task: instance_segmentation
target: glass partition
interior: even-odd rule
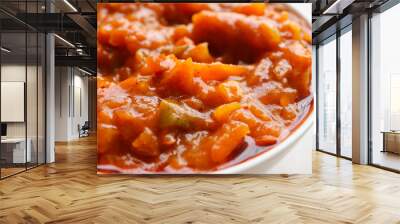
[[[0,177],[1,179],[37,166],[37,165],[45,163],[45,70],[44,68],[46,55],[45,50],[45,35],[34,28],[17,19],[24,16],[26,12],[31,13],[39,13],[43,10],[44,1],[27,1],[0,1],[0,8],[6,12],[0,10],[0,73],[1,90],[0,105],[1,141],[0,148]]]
[[[44,49],[44,35],[36,30],[28,27],[27,30],[27,51],[28,55],[27,66],[27,109],[27,141],[31,151],[31,160],[27,165],[28,168],[34,167],[44,162],[44,158],[43,129],[44,125],[40,125],[40,122],[44,123],[44,119],[39,116],[43,116],[44,112],[43,108],[44,104],[44,89],[45,87],[42,82],[44,81],[42,71],[43,73],[44,57],[45,54]],[[42,13],[44,5],[45,5],[43,1],[28,1],[27,4],[26,12],[31,13]],[[33,19],[39,19],[36,15]]]
[[[26,61],[27,57],[26,46],[26,32],[2,32],[1,37],[2,54],[1,61],[1,108],[0,106],[1,114],[2,134],[1,145],[2,167],[2,178],[22,171],[26,169],[26,162],[31,162],[31,152],[28,144],[28,151],[27,148],[26,134],[27,134],[25,103],[26,95],[26,80],[27,70]]]

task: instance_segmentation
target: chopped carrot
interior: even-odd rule
[[[269,135],[263,135],[265,136],[257,137],[256,136],[255,141],[257,145],[262,146],[266,146],[275,144],[277,141],[277,137]]]
[[[292,38],[296,40],[300,40],[302,37],[302,30],[300,26],[294,22],[292,21],[287,21],[282,24],[281,29],[282,31],[286,31],[291,33]]]
[[[217,93],[222,98],[224,102],[229,102],[240,101],[240,100],[243,96],[244,95],[241,87],[240,86],[239,82],[231,80],[229,80],[218,85],[216,89]]]
[[[208,44],[206,43],[202,43],[189,50],[187,54],[187,57],[191,57],[195,62],[207,63],[211,63],[214,60],[210,53],[208,49]]]
[[[243,4],[237,4],[233,9],[233,11],[247,15],[253,15],[260,16],[264,15],[264,11],[266,7],[266,4],[262,3],[247,3]]]
[[[245,66],[237,65],[225,64],[219,63],[221,62],[218,62],[209,64],[201,63],[193,63],[193,67],[195,76],[199,76],[200,77],[205,81],[215,80],[222,81],[226,79],[231,76],[244,76],[248,74],[249,73],[249,69]]]
[[[213,118],[219,122],[224,123],[222,122],[226,122],[229,118],[229,116],[232,112],[241,108],[241,104],[237,102],[233,102],[233,103],[224,104],[216,108],[214,112],[213,113]]]
[[[226,123],[210,137],[214,139],[212,146],[210,150],[211,154],[211,159],[215,162],[220,163],[226,161],[231,153],[240,146],[243,141],[244,137],[249,133],[249,127],[245,123],[236,121],[230,121],[232,122]]]
[[[113,150],[118,140],[119,134],[118,130],[115,126],[103,124],[104,125],[99,126],[98,129],[98,145],[97,149],[100,154],[102,154]]]
[[[158,156],[160,153],[158,145],[158,139],[156,135],[152,132],[152,130],[146,127],[142,133],[132,142],[132,150],[133,152],[143,156],[149,156],[151,157]]]

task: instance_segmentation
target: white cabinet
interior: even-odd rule
[[[32,143],[31,139],[28,138],[26,142],[24,138],[8,138],[6,139],[2,139],[1,142],[2,152],[7,152],[7,158],[5,158],[8,164],[9,163],[20,163],[31,162],[32,160],[32,155],[31,151]],[[25,145],[27,142],[27,147],[25,152]]]

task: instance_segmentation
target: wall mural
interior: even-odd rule
[[[293,4],[238,3],[230,4],[208,3],[102,3],[98,5],[98,43],[97,47],[98,69],[97,103],[98,117],[98,174],[124,173],[129,174],[224,174],[247,173],[261,174],[268,173],[311,173],[311,151],[314,147],[313,102],[311,83],[312,62],[311,5],[307,3]]]

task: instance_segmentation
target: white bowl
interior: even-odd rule
[[[303,173],[305,172],[300,172],[294,164],[295,162],[293,158],[289,161],[288,160],[286,166],[293,171],[288,172],[288,169],[282,169],[279,167],[271,172],[271,171],[278,160],[284,159],[289,160],[289,158],[283,154],[295,151],[302,156],[310,158],[301,161],[303,162],[298,164],[302,169],[306,162],[309,166],[310,173],[311,171],[311,148],[313,147],[314,137],[313,139],[314,134],[312,129],[314,122],[315,113],[314,106],[315,101],[314,100],[309,104],[310,110],[300,123],[289,135],[286,139],[269,149],[260,152],[243,161],[240,161],[236,164],[211,172],[197,172],[193,173],[183,172],[172,173],[154,172],[141,172],[134,169],[131,170],[127,169],[121,169],[113,165],[98,165],[97,168],[101,170],[105,170],[124,173],[127,174],[193,174],[248,174],[285,173]],[[290,4],[285,4],[290,9],[294,10],[298,15],[302,17],[310,24],[311,22],[311,3],[292,3]],[[309,154],[302,152],[310,152]]]

